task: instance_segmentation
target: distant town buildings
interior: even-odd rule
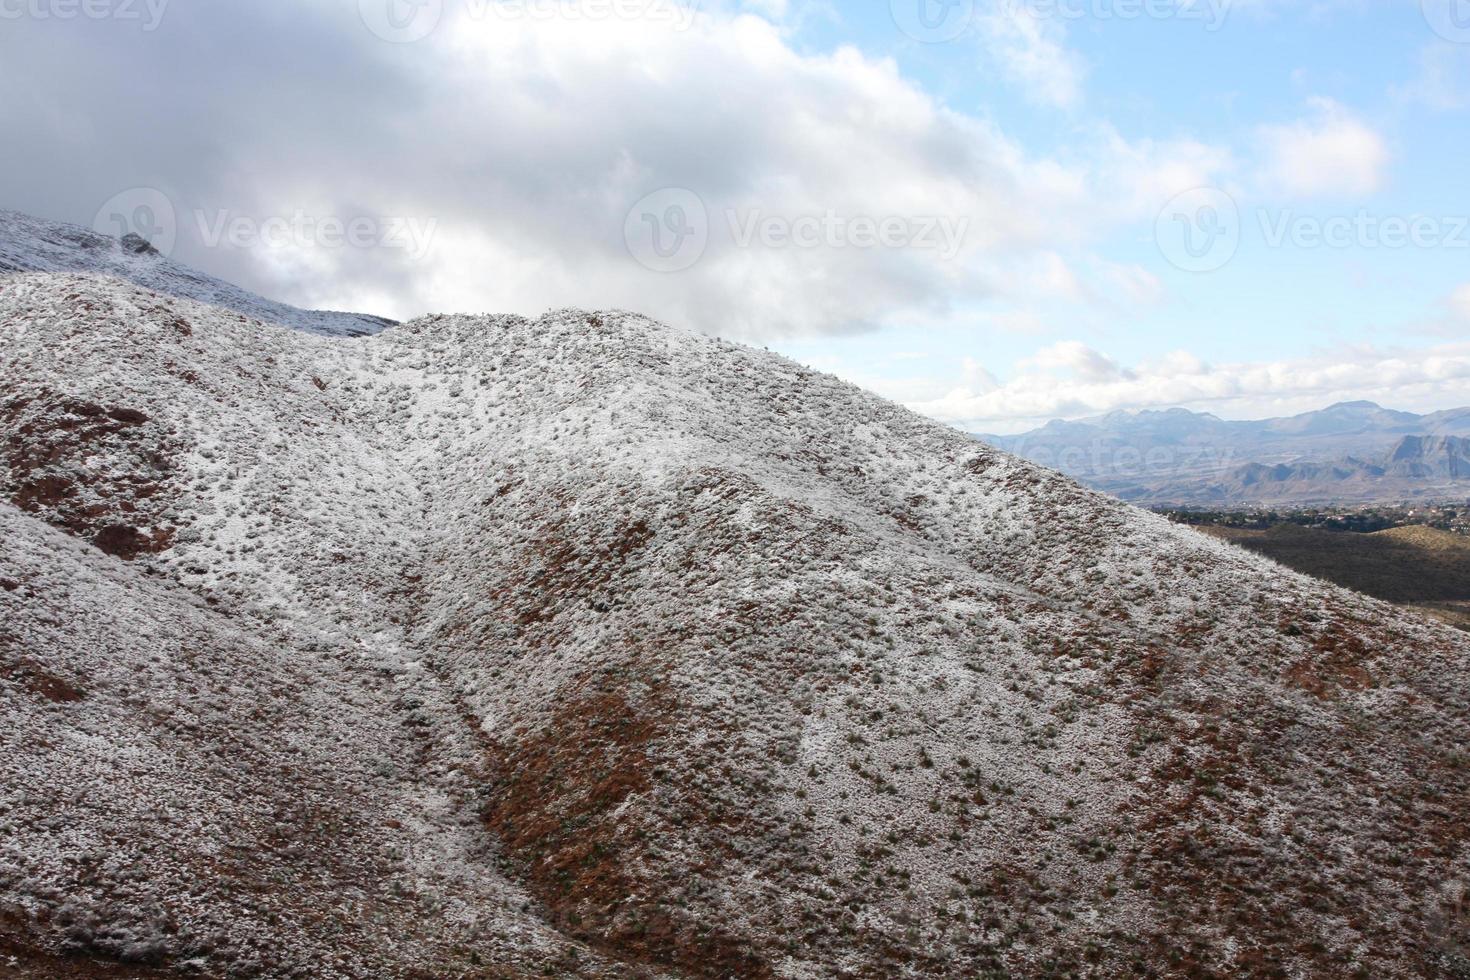
[[[1266,530],[1284,523],[1323,530],[1368,533],[1406,526],[1424,526],[1470,536],[1470,500],[1462,504],[1367,505],[1359,507],[1286,509],[1252,509],[1223,511],[1160,509],[1159,513],[1178,523],[1193,526],[1215,526],[1253,530]]]

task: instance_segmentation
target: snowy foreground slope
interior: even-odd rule
[[[357,340],[314,336],[92,274],[0,275],[0,948],[0,964],[40,976],[340,976],[493,977],[1452,976],[1469,965],[1470,647],[1464,636],[1316,582],[1103,497],[784,359],[617,314],[426,318]]]

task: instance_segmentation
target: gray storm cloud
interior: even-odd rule
[[[993,127],[940,106],[886,62],[846,49],[827,55],[799,54],[768,20],[711,10],[682,18],[660,16],[656,4],[597,20],[559,16],[555,7],[442,4],[424,37],[398,44],[354,3],[260,2],[238,5],[171,3],[153,31],[128,20],[17,20],[0,33],[0,69],[10,93],[0,110],[13,149],[0,177],[0,200],[22,210],[90,225],[102,204],[133,188],[156,188],[172,203],[177,235],[174,258],[300,305],[365,308],[399,317],[440,310],[536,312],[565,305],[631,308],[701,330],[749,339],[844,332],[938,317],[1002,288],[1008,261],[1096,219],[1091,175],[1038,166]],[[261,233],[304,221],[315,227],[433,228],[411,248],[383,246],[386,233],[354,240]],[[635,204],[674,192],[686,205],[638,215]],[[672,269],[658,253],[694,247],[700,254]],[[855,234],[806,236],[803,230],[835,221]],[[740,234],[758,219],[761,235]]]

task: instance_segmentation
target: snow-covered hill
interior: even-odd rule
[[[424,318],[354,342],[302,333],[112,279],[51,273],[0,277],[0,523],[1,930],[23,964],[76,964],[46,956],[123,957],[212,975],[846,977],[933,976],[1436,976],[1465,966],[1470,704],[1466,638],[1137,511],[792,362],[620,313]]]
[[[0,209],[0,276],[17,272],[75,273],[120,278],[154,292],[191,299],[265,321],[323,335],[352,337],[372,335],[394,324],[393,320],[360,314],[304,310],[268,300],[233,285],[208,276],[163,257],[145,240],[131,235],[120,240],[81,227],[36,219],[21,213]]]

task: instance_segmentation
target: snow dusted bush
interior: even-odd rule
[[[175,938],[167,916],[160,906],[146,900],[140,902],[137,898],[105,899],[74,897],[61,905],[55,914],[55,923],[71,948],[113,958],[125,963],[146,964],[161,963],[176,951]]]

